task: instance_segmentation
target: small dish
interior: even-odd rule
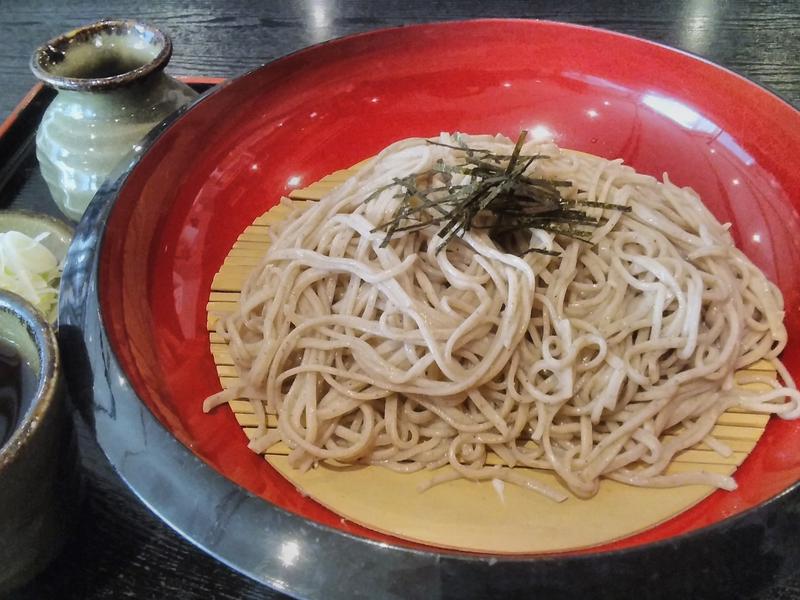
[[[64,222],[53,217],[24,210],[2,210],[0,214],[0,233],[11,231],[18,231],[30,237],[34,237],[42,233],[50,233],[41,243],[54,254],[59,261],[63,262],[72,239],[74,231],[72,227]]]

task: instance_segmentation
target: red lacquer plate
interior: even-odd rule
[[[101,314],[113,351],[138,396],[176,438],[228,479],[285,510],[346,532],[399,545],[410,545],[350,524],[300,494],[244,445],[238,424],[227,409],[204,415],[201,401],[219,388],[206,331],[206,304],[211,281],[240,231],[294,187],[302,187],[335,170],[348,167],[403,137],[435,135],[442,131],[515,135],[521,129],[552,133],[559,145],[611,158],[621,157],[636,169],[695,189],[721,222],[731,222],[738,246],[783,290],[790,341],[783,358],[791,374],[800,375],[800,185],[800,114],[786,103],[746,79],[693,56],[635,38],[584,27],[535,21],[491,20],[407,27],[357,35],[300,51],[222,86],[180,117],[155,140],[119,190],[105,230],[99,260],[99,294]],[[772,418],[761,441],[737,473],[738,491],[715,493],[691,509],[656,528],[588,552],[632,547],[696,530],[761,504],[800,480],[800,423]]]

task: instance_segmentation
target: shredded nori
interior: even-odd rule
[[[387,231],[381,246],[386,247],[397,232],[415,231],[432,226],[440,226],[438,235],[443,241],[437,248],[437,253],[451,240],[474,228],[486,228],[495,239],[513,232],[537,228],[589,243],[593,229],[603,221],[592,217],[580,208],[596,208],[629,211],[630,207],[614,204],[564,198],[560,189],[572,187],[572,182],[531,177],[526,174],[535,161],[547,157],[540,155],[522,155],[521,151],[528,132],[522,130],[510,155],[496,154],[484,149],[472,148],[458,140],[459,146],[428,140],[431,145],[442,146],[463,152],[463,163],[449,166],[440,160],[430,170],[395,179],[391,183],[376,190],[365,200],[370,201],[389,188],[398,188],[397,198],[401,200],[391,218],[372,229]],[[452,183],[454,173],[470,175],[467,183],[458,185]],[[423,185],[438,174],[444,183],[431,187]],[[530,248],[523,253],[534,252],[556,256],[556,252],[538,248]],[[476,219],[480,215],[487,215],[489,219]]]

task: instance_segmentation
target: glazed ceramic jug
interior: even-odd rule
[[[157,29],[134,21],[101,21],[64,34],[37,48],[31,60],[31,68],[36,77],[57,89],[58,93],[44,114],[36,139],[37,156],[42,174],[58,207],[71,219],[78,221],[97,190],[118,162],[131,152],[141,151],[140,141],[159,122],[195,97],[197,92],[162,72],[172,54],[171,39]]]

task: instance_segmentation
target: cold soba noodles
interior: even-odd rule
[[[519,466],[551,470],[580,498],[595,495],[602,477],[633,485],[663,487],[702,483],[730,490],[737,486],[731,477],[705,472],[665,473],[676,453],[702,442],[724,455],[731,450],[710,434],[721,413],[733,407],[794,418],[800,416],[800,395],[778,357],[787,341],[781,292],[734,246],[727,226],[719,223],[691,190],[639,174],[621,162],[563,150],[550,143],[515,142],[503,137],[441,134],[436,140],[410,139],[395,143],[320,202],[296,203],[293,215],[271,229],[271,246],[244,285],[236,312],[220,320],[219,332],[226,338],[241,384],[206,399],[205,411],[234,398],[248,398],[261,425],[249,448],[261,454],[280,441],[290,447],[289,464],[304,471],[323,461],[377,465],[403,472],[450,466],[431,476],[430,485],[457,478],[499,480],[522,485],[560,501],[565,494],[520,474]],[[780,378],[750,376],[769,384],[769,392],[737,388],[733,373],[761,359],[771,362]],[[267,429],[265,413],[277,414],[277,429]]]

